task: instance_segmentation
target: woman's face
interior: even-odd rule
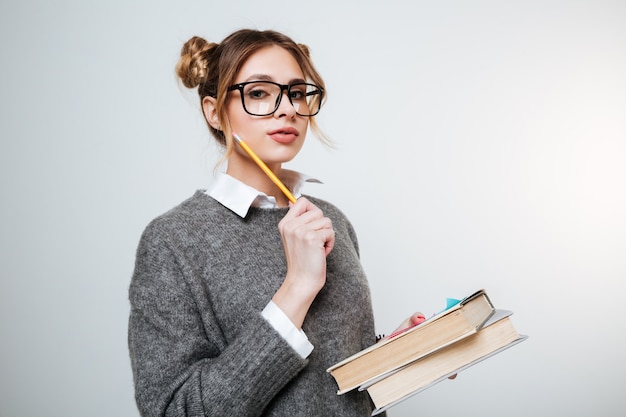
[[[254,116],[247,113],[242,106],[241,91],[235,90],[229,93],[226,109],[232,132],[238,134],[258,155],[269,166],[276,166],[293,159],[303,146],[308,126],[309,117],[296,115],[296,110],[287,97],[288,92],[284,91],[278,108],[273,114],[266,116]],[[270,81],[285,85],[304,81],[304,75],[299,65],[293,56],[283,48],[276,46],[270,46],[261,49],[252,54],[244,63],[235,79],[235,84],[251,81]],[[235,157],[247,157],[244,152],[239,146],[235,146]]]

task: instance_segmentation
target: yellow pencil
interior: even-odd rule
[[[295,204],[296,200],[294,196],[290,191],[271,170],[256,154],[236,133],[233,133],[233,137],[239,144],[249,155],[265,173],[284,194],[291,202]]]

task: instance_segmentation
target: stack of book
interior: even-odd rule
[[[527,338],[516,331],[511,320],[512,311],[495,309],[485,291],[480,290],[455,303],[447,309],[418,325],[400,332],[330,367],[328,371],[337,382],[339,395],[355,389],[367,390],[376,408],[373,415],[380,413],[403,400],[500,352],[519,343]]]

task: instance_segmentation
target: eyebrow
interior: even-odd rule
[[[247,77],[244,81],[244,82],[255,81],[267,81],[276,82],[272,77],[266,74],[252,74],[251,76]],[[301,78],[295,78],[290,80],[289,79],[288,85],[296,83],[303,83],[307,81]]]

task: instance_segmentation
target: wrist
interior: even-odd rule
[[[290,279],[286,278],[282,285],[274,295],[272,300],[287,316],[297,328],[301,328],[305,317],[311,305],[321,288],[317,286],[304,284],[301,282],[294,282]]]

